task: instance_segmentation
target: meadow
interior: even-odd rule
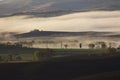
[[[5,56],[9,55],[13,54],[11,55],[21,56],[23,59],[23,61],[33,61],[34,59],[34,53],[37,51],[42,50],[46,50],[46,49],[32,48],[0,48],[0,56]],[[82,55],[80,56],[89,55],[95,55],[93,54],[97,55],[101,55],[101,54],[106,52],[106,49],[52,49],[55,55],[52,57],[60,57],[69,56]]]
[[[0,79],[3,80],[120,80],[120,57],[118,56],[113,57],[95,58],[81,58],[81,57],[77,55],[78,56],[71,56],[55,58],[48,61],[39,62],[35,62],[13,63],[1,63],[0,66]]]
[[[43,51],[48,49],[31,48],[27,48],[25,47],[19,48],[21,47],[12,48],[8,47],[10,48],[0,48],[0,56],[6,56],[10,54],[18,55],[22,57],[22,61],[12,62],[11,61],[5,62],[1,62],[0,65],[0,80],[120,80],[120,54],[118,53],[110,54],[106,53],[106,50],[108,49],[52,49],[55,55],[53,55],[51,59],[43,61],[34,61],[34,53],[37,51],[41,50]]]

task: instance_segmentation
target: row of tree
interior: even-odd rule
[[[19,48],[25,47],[32,48],[35,43],[35,41],[28,41],[30,42],[25,41],[27,42],[23,42],[9,43],[11,42],[4,43],[0,43],[0,48],[7,48],[11,47],[16,48],[18,47]],[[100,41],[98,42],[90,43],[88,44],[88,48],[92,49],[97,48],[110,48],[115,47],[112,45],[116,45],[116,43],[111,43],[107,44],[106,42]],[[69,43],[63,43],[61,40],[60,45],[61,43],[61,48],[65,48],[65,49],[69,48],[70,44],[69,46]],[[84,46],[83,47],[84,43],[78,43],[80,42],[76,43],[79,45],[79,48],[83,48]],[[49,42],[44,43],[46,44],[46,48],[49,48]],[[118,48],[120,47],[119,45]],[[39,45],[41,45],[40,43]],[[117,45],[118,45],[119,44],[117,44]]]
[[[14,43],[7,42],[9,43],[0,43],[0,48],[22,48],[23,47],[22,44],[16,43],[12,44]]]

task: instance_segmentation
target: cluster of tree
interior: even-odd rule
[[[88,45],[90,49],[99,48],[106,49],[106,53],[112,54],[119,53],[120,53],[120,46],[119,46],[116,48],[112,46],[112,43],[109,43],[108,47],[107,44],[104,42],[98,42],[95,44],[91,43]],[[99,46],[96,46],[97,45]]]
[[[53,56],[55,55],[53,50],[51,49],[40,49],[42,50],[35,51],[34,54],[34,60],[36,61],[40,61],[49,59]]]
[[[21,61],[22,59],[22,57],[21,56],[17,56],[14,54],[10,54],[5,56],[0,56],[0,61],[6,61],[4,62],[13,61]]]
[[[0,48],[22,48],[22,44],[16,43],[13,44],[8,42],[9,43],[0,43]]]
[[[109,44],[108,46],[106,42],[101,42],[103,41],[99,42],[93,43],[88,44],[88,47],[91,49],[99,48],[97,49],[101,48],[102,49],[108,48],[112,48],[113,46],[111,45],[116,43],[109,43]],[[63,44],[65,45],[61,44],[61,46],[63,45],[66,50],[69,46],[69,44]],[[83,48],[83,43],[79,43],[79,48]],[[120,46],[118,47],[119,49],[120,47]],[[61,47],[61,48],[62,48],[63,47]]]
[[[107,46],[105,42],[95,42],[97,43],[92,43],[88,44],[88,46],[90,49],[99,48],[107,48]]]
[[[120,47],[116,48],[108,48],[109,53],[120,53]]]

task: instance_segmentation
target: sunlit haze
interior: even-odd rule
[[[25,15],[23,16],[18,16],[6,17],[0,18],[0,32],[24,32],[29,31],[35,29],[45,30],[50,31],[114,31],[112,32],[116,31],[120,31],[120,11],[95,11],[90,12],[83,12],[75,13],[67,15],[59,16],[55,17],[51,17],[43,18],[42,17],[36,18],[27,18],[29,17]]]

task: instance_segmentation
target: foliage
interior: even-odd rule
[[[101,48],[107,48],[107,46],[104,42],[102,45],[101,43]]]
[[[81,44],[80,42],[79,47],[82,48],[82,43]]]
[[[92,44],[92,43],[88,45],[90,49],[91,49],[95,48],[95,44]]]
[[[119,49],[120,51],[120,44],[117,49]]]
[[[47,59],[51,58],[54,54],[53,50],[51,49],[42,49],[44,50],[39,50],[34,52],[34,57],[35,61],[38,61]]]
[[[66,43],[64,46],[67,50],[68,46]]]
[[[115,48],[108,48],[107,51],[108,54],[115,54],[117,51],[117,49]]]
[[[95,43],[101,47],[99,48],[107,48],[106,42],[100,41],[99,41]]]
[[[22,48],[22,45],[18,43],[13,44],[9,43],[0,43],[0,48],[4,48],[2,49],[6,48],[10,49],[8,48],[16,48],[14,49],[18,48]]]

